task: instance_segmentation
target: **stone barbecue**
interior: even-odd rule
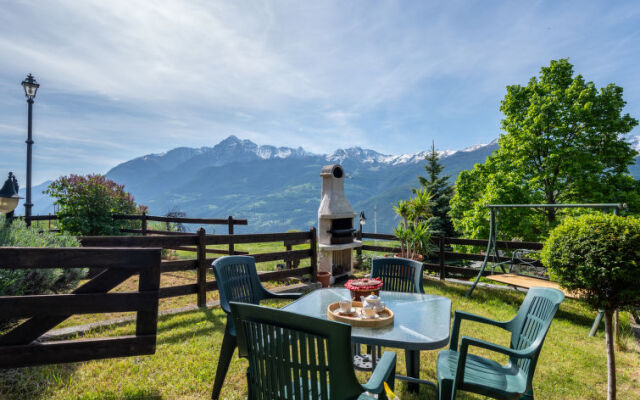
[[[319,245],[318,270],[331,273],[331,283],[335,282],[336,278],[349,275],[352,269],[353,248],[361,246],[361,242],[353,239],[356,231],[353,226],[353,220],[356,215],[344,194],[344,169],[338,164],[324,166],[321,171],[322,183],[322,196],[320,206],[318,210],[318,241]]]

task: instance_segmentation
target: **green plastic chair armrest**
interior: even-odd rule
[[[396,354],[393,352],[385,352],[379,361],[373,373],[368,382],[362,385],[363,389],[374,394],[379,394],[383,392],[384,388],[384,381],[389,382],[389,378],[393,379],[395,378]]]
[[[461,311],[454,311],[454,319],[451,332],[450,339],[450,344],[449,349],[455,351],[457,350],[458,346],[458,340],[459,332],[462,320],[468,320],[485,324],[499,327],[506,330],[508,326],[511,321],[498,321],[477,315]]]

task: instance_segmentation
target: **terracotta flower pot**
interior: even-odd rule
[[[328,288],[330,284],[331,274],[327,272],[322,271],[317,273],[316,277],[318,282],[320,282],[323,288]]]

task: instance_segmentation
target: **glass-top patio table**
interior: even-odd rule
[[[394,324],[385,327],[373,328],[352,327],[352,338],[354,342],[367,345],[373,345],[404,349],[406,350],[406,363],[409,387],[412,391],[417,390],[417,385],[413,384],[419,380],[420,363],[419,352],[423,350],[432,350],[442,348],[448,344],[450,332],[451,300],[441,296],[424,294],[380,291],[380,298],[394,314]],[[350,294],[347,289],[339,288],[329,288],[316,290],[285,306],[282,310],[320,318],[327,319],[327,309],[330,304],[345,299],[350,299]],[[419,381],[426,384],[431,382]]]

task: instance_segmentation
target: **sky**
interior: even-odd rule
[[[31,72],[41,85],[34,103],[34,184],[71,173],[105,173],[116,164],[145,154],[163,152],[179,146],[212,146],[231,134],[262,144],[297,147],[320,154],[355,145],[388,154],[414,153],[429,148],[433,140],[438,149],[459,149],[493,140],[500,135],[500,105],[507,85],[524,84],[552,59],[569,58],[576,71],[600,87],[613,82],[623,87],[627,112],[640,120],[640,1],[626,1],[334,1],[62,0],[32,1],[0,0],[0,175],[13,170],[22,186],[25,182],[27,106],[20,82]]]

